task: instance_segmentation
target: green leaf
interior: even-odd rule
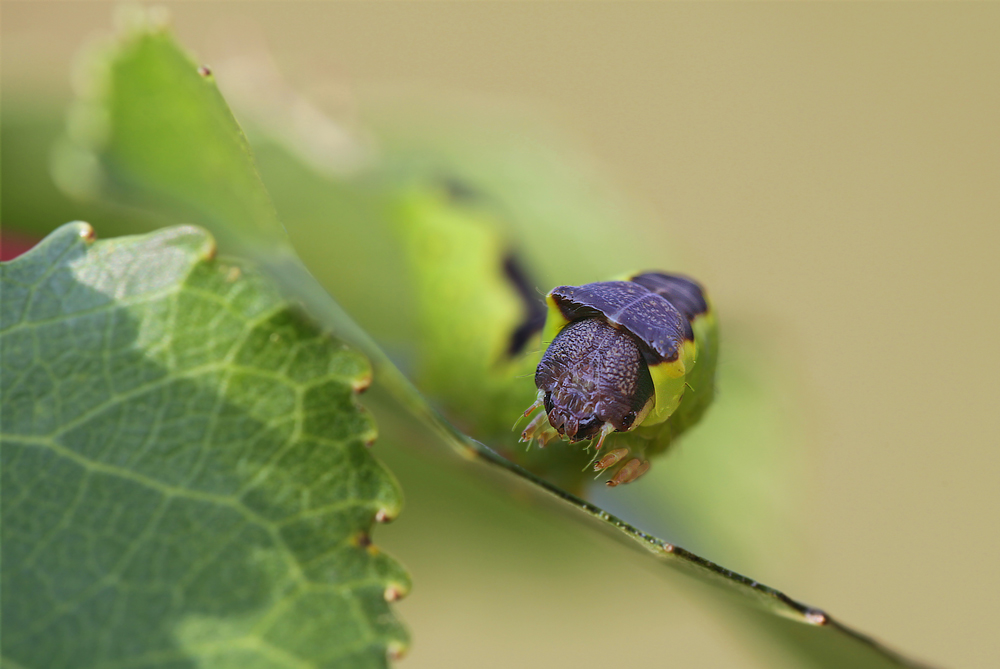
[[[313,317],[362,349],[372,361],[381,387],[392,393],[399,404],[434,429],[442,442],[460,454],[504,469],[534,491],[543,491],[579,511],[578,518],[591,520],[642,547],[669,568],[711,585],[762,617],[764,628],[820,666],[839,666],[838,658],[853,657],[855,666],[881,667],[913,664],[875,642],[851,630],[820,611],[792,599],[785,594],[642,531],[627,522],[525,470],[459,430],[441,416],[308,272],[287,240],[259,178],[243,133],[208,75],[186,56],[162,28],[142,25],[124,35],[94,66],[97,85],[81,105],[84,120],[71,123],[72,128],[100,127],[89,137],[74,136],[75,145],[82,153],[80,183],[101,194],[155,209],[166,207],[210,228],[225,242],[269,272],[286,293],[300,299]],[[338,235],[338,211],[330,211],[330,235]]]
[[[25,667],[94,666],[381,666],[406,648],[407,636],[386,603],[410,589],[406,571],[369,543],[372,520],[395,517],[402,497],[394,478],[368,452],[376,427],[355,397],[372,379],[367,360],[318,328],[277,295],[262,276],[241,262],[214,259],[214,240],[200,229],[183,225],[147,235],[91,243],[91,226],[78,222],[61,227],[29,253],[2,265],[2,524],[3,660]]]
[[[198,223],[211,230],[224,251],[251,260],[274,279],[285,294],[302,300],[312,316],[350,341],[366,340],[325,290],[309,274],[293,250],[256,169],[247,139],[219,92],[212,74],[180,49],[159,16],[134,7],[124,7],[119,17],[126,26],[117,38],[91,52],[81,61],[80,96],[71,110],[66,141],[58,151],[54,167],[64,187],[79,196],[111,199],[174,220]]]
[[[281,243],[284,236],[269,197],[254,166],[245,137],[222,98],[208,69],[200,68],[176,47],[169,33],[140,10],[136,15],[125,9],[122,19],[136,21],[139,25],[123,39],[85,63],[92,67],[81,98],[74,109],[70,127],[74,140],[92,148],[101,147],[103,173],[79,171],[79,188],[107,185],[118,197],[130,202],[137,191],[144,192],[135,202],[146,205],[154,197],[160,209],[186,219],[209,219],[217,228],[238,221],[241,229],[251,232],[241,238],[249,242]],[[150,128],[183,132],[177,135],[147,134]],[[89,160],[86,153],[75,156],[84,163]],[[196,148],[197,156],[189,155]]]

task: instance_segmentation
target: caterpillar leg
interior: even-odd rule
[[[648,460],[641,460],[634,458],[626,463],[622,468],[617,471],[611,479],[606,482],[606,486],[615,487],[621,484],[630,483],[636,480],[648,471],[650,464]]]
[[[521,434],[520,441],[530,443],[532,440],[537,438],[541,447],[559,436],[558,432],[549,424],[546,413],[543,411],[534,417]]]
[[[627,448],[620,448],[611,451],[594,464],[594,471],[601,471],[613,466],[619,462],[628,455],[629,451]]]
[[[523,413],[523,417],[527,417],[531,415],[534,411],[544,405],[544,391],[539,391],[536,398],[535,402],[526,409]]]
[[[633,482],[643,475],[649,468],[650,464],[648,460],[641,460],[634,457],[618,470],[606,483],[609,487],[615,487],[621,484]],[[601,472],[615,466],[629,455],[629,448],[619,448],[611,451],[604,455],[599,461],[594,464],[594,470]]]

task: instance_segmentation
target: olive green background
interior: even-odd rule
[[[755,576],[918,658],[948,666],[982,667],[999,665],[1000,432],[1000,4],[682,4],[194,3],[170,5],[179,38],[210,65],[245,50],[268,49],[287,78],[329,112],[343,114],[408,98],[530,119],[591,157],[598,171],[643,210],[650,244],[663,244],[711,289],[718,310],[771,343],[811,464],[799,510],[807,520],[796,561]],[[507,501],[469,476],[449,483],[479,515],[436,501],[448,497],[407,486],[407,472],[445,465],[402,453],[389,459],[412,503],[395,525],[379,529],[376,539],[412,570],[415,591],[398,606],[415,639],[406,667],[611,665],[777,666],[788,659],[768,644],[747,653],[748,632],[619,547]],[[110,4],[15,3],[2,4],[2,97],[5,113],[19,105],[64,103],[70,99],[69,63],[87,36],[110,26]],[[4,156],[2,171],[18,170]]]

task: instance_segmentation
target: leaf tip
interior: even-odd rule
[[[384,597],[385,601],[390,603],[398,601],[408,594],[408,588],[402,584],[396,583],[390,583],[384,591]]]
[[[805,612],[804,617],[807,622],[814,625],[821,626],[826,625],[828,621],[827,615],[822,610],[816,609],[810,609]]]
[[[94,228],[89,223],[82,221],[75,221],[71,225],[73,224],[75,233],[86,243],[89,244],[93,243],[96,239],[96,234]]]
[[[351,384],[353,391],[357,394],[361,394],[369,388],[372,382],[372,374],[370,369],[368,371],[352,379]]]
[[[388,643],[386,651],[387,657],[392,661],[397,661],[404,658],[408,648],[402,643],[395,641]]]

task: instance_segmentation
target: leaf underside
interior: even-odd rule
[[[2,266],[2,586],[3,660],[23,667],[143,666],[380,667],[406,647],[407,637],[385,601],[408,591],[409,577],[396,562],[370,545],[369,532],[377,513],[388,519],[398,514],[402,498],[393,477],[367,452],[376,428],[355,397],[371,378],[367,360],[320,330],[278,296],[263,277],[237,261],[212,260],[214,241],[199,228],[181,226],[142,236],[90,243],[91,226],[76,223],[63,226],[30,252]]]

